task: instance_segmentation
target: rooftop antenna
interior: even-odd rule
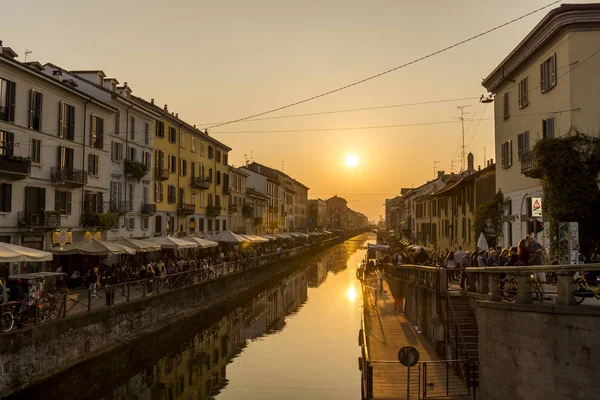
[[[249,162],[248,159],[247,154],[244,154],[245,164],[247,166]]]
[[[464,111],[464,108],[470,107],[470,105],[461,105],[463,106],[458,106],[457,108],[458,110],[459,108],[461,116],[457,118],[461,121],[462,133],[461,155],[461,172],[465,170],[465,142],[464,137],[465,133],[464,128],[464,116],[470,113]]]
[[[455,169],[455,164],[459,161],[453,160],[451,162],[451,170],[453,174]]]
[[[25,49],[24,54],[25,58],[24,56],[24,62],[27,62],[27,59],[28,55],[32,54],[32,51],[28,49]]]
[[[436,174],[436,164],[441,163],[438,161],[433,161],[433,171],[434,179],[435,179],[437,175]]]
[[[251,151],[250,154],[250,161],[253,162],[254,162],[253,159],[253,151]]]
[[[283,173],[284,169],[284,163],[283,160],[281,164],[282,166],[281,170]]]

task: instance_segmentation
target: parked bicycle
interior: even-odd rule
[[[586,279],[587,272],[582,271],[575,274],[574,290],[573,294],[575,298],[576,305],[580,304],[587,298],[594,298],[600,300],[600,285],[596,285],[596,288],[592,289],[589,283]]]
[[[511,302],[516,299],[518,286],[517,285],[517,278],[515,274],[508,276],[504,277],[501,282],[500,289],[502,297],[507,301]],[[532,290],[531,294],[534,301],[539,301],[541,304],[545,300],[549,299],[548,294],[543,291],[540,284],[533,273],[530,277],[529,282]]]

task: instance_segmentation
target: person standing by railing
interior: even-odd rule
[[[466,285],[468,285],[468,277],[466,273],[466,268],[470,267],[471,265],[471,254],[468,250],[464,255],[460,263],[460,267],[462,271],[460,286],[464,291],[466,289]]]
[[[450,251],[446,257],[445,261],[444,263],[447,270],[447,279],[450,280],[454,278],[454,275],[456,270],[457,264],[456,264],[454,251]]]

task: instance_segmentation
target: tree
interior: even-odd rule
[[[580,236],[579,241],[582,254],[586,254],[600,243],[600,231],[598,227],[600,223],[600,190],[598,186],[598,174],[600,170],[600,137],[584,134],[572,129],[565,137],[539,140],[534,147],[535,166],[539,171],[544,194],[544,217],[551,241],[551,250],[557,252],[558,222],[578,222]]]

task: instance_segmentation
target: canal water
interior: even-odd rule
[[[294,399],[302,400],[313,399],[343,400],[360,399],[360,385],[358,333],[360,326],[360,284],[356,279],[356,268],[365,255],[367,242],[374,242],[374,236],[363,234],[304,261],[281,281],[259,290],[249,298],[215,309],[68,371],[10,398],[34,400],[88,400],[95,399],[118,400],[173,400]]]

